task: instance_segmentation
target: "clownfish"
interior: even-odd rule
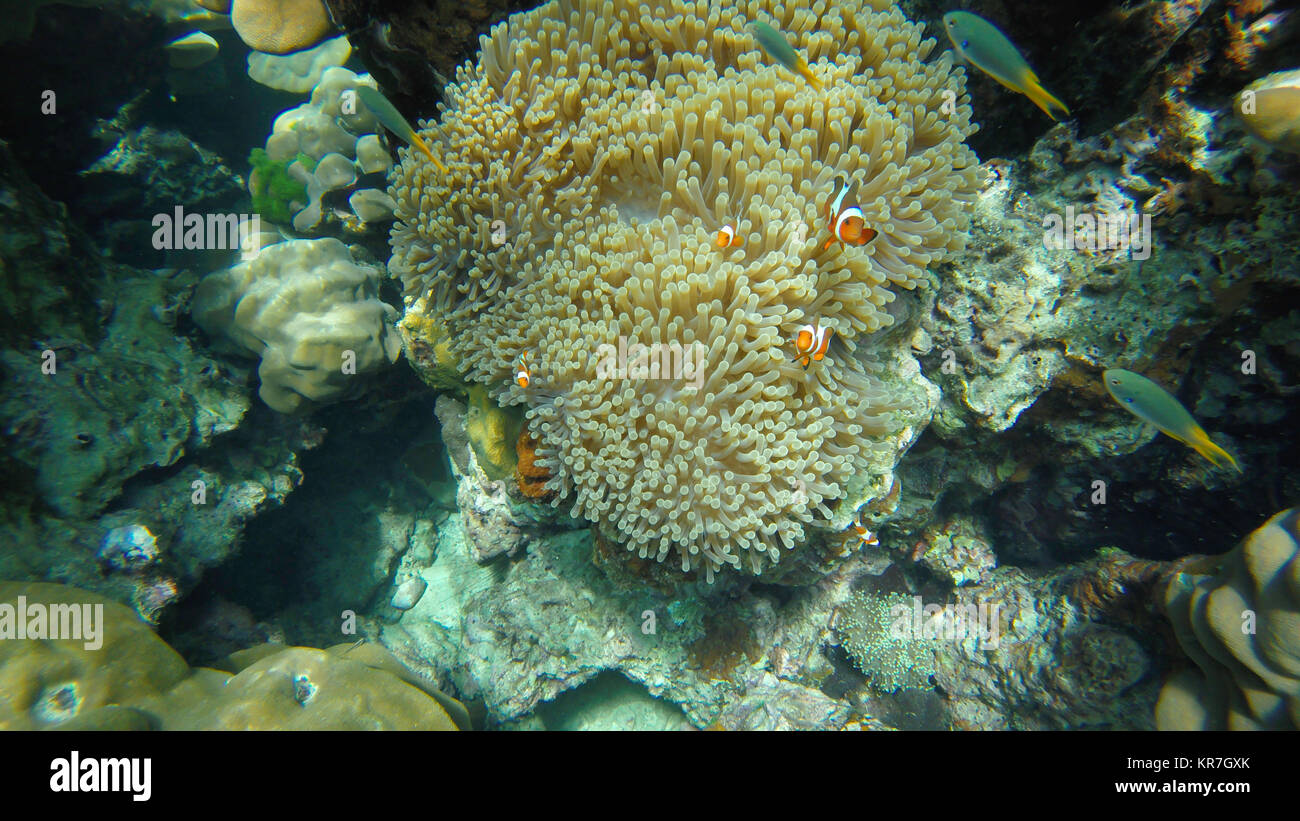
[[[725,248],[742,244],[742,240],[737,236],[735,228],[733,224],[729,223],[722,226],[717,233],[715,241],[718,248]]]
[[[531,369],[528,363],[529,354],[526,350],[521,356],[514,379],[515,383],[521,388],[528,388],[531,381]]]
[[[861,512],[860,510],[855,513],[854,521],[851,526],[862,546],[876,546],[880,543],[877,535],[872,532],[861,523]]]
[[[802,360],[803,368],[807,369],[811,361],[821,361],[824,357],[829,346],[832,332],[830,328],[823,327],[815,322],[813,324],[805,325],[798,330],[794,339],[796,354],[791,360]]]
[[[835,241],[858,246],[865,245],[877,236],[877,231],[866,226],[862,211],[849,196],[855,185],[847,182],[844,177],[838,177],[837,182],[837,194],[828,202],[827,213],[831,236],[824,245],[822,250],[826,250]]]

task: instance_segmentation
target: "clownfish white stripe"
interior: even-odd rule
[[[828,208],[828,214],[831,219],[836,219],[850,188],[841,177],[838,181],[841,187],[839,191],[830,204]]]
[[[859,206],[853,205],[840,212],[835,221],[834,232],[836,236],[842,236],[842,229],[847,220],[855,217],[863,220],[863,213]]]
[[[528,388],[531,381],[531,373],[529,363],[529,353],[526,351],[521,355],[515,376],[515,382],[521,388]]]
[[[793,341],[796,349],[794,360],[802,360],[803,368],[807,368],[811,361],[820,361],[824,358],[829,346],[831,335],[831,329],[817,324],[809,324],[801,327],[797,332]]]

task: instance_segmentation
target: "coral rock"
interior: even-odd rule
[[[200,284],[194,300],[194,319],[204,329],[233,343],[239,351],[261,357],[259,394],[273,409],[287,414],[298,410],[308,403],[339,399],[358,388],[360,376],[390,366],[400,355],[400,341],[391,323],[397,312],[377,297],[382,273],[354,262],[346,246],[336,239],[286,241],[262,250],[255,258],[208,276]]]
[[[334,31],[323,0],[234,0],[231,11],[231,21],[240,38],[251,48],[264,53],[282,55],[310,48],[329,36]]]
[[[1155,711],[1158,729],[1300,729],[1300,594],[1300,509],[1289,509],[1273,517],[1224,557],[1221,571],[1214,575],[1193,570],[1172,575],[1165,590],[1165,605],[1180,645],[1197,667],[1177,673],[1166,682]]]

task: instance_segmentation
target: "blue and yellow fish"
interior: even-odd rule
[[[750,31],[764,52],[771,58],[776,60],[788,69],[804,76],[813,87],[819,89],[823,88],[822,82],[811,70],[805,59],[793,48],[782,34],[767,24],[756,20],[750,26]]]
[[[1071,112],[1066,105],[1042,87],[1037,76],[1013,44],[997,27],[976,15],[962,11],[954,11],[943,15],[944,28],[959,55],[1004,86],[1027,96],[1054,121],[1059,120],[1053,111],[1059,110],[1069,117]]]

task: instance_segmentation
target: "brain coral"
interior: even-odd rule
[[[882,457],[878,441],[902,428],[895,411],[925,402],[886,384],[871,336],[895,321],[888,309],[897,292],[922,283],[926,267],[961,245],[976,187],[977,159],[962,141],[973,132],[963,73],[946,52],[925,63],[935,43],[887,2],[578,2],[549,2],[492,28],[476,66],[462,66],[447,93],[440,129],[423,132],[451,172],[445,176],[417,152],[406,151],[389,190],[398,204],[390,269],[406,285],[408,345],[417,352],[422,327],[443,327],[466,378],[488,385],[502,405],[526,404],[539,458],[559,499],[640,554],[713,574],[726,565],[757,573],[806,537],[804,526],[825,521],[855,472],[891,470],[897,449]],[[599,367],[620,342],[703,351],[703,372],[675,379]],[[857,201],[878,236],[866,247],[824,246],[825,212],[839,174],[857,181]],[[746,26],[764,19],[784,32],[825,86],[822,90],[761,54]],[[829,355],[806,370],[790,360],[797,328],[815,320],[835,331]],[[510,378],[526,350],[533,361],[533,380],[523,389]],[[730,221],[743,243],[720,251],[712,238]]]

